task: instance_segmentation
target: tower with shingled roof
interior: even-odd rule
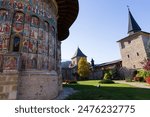
[[[81,57],[83,57],[87,59],[87,56],[81,51],[79,47],[78,47],[75,53],[71,59],[72,59],[72,66],[77,66],[79,61]]]
[[[136,69],[141,68],[144,66],[141,63],[141,62],[150,57],[149,54],[150,56],[150,33],[142,31],[140,27],[134,18],[129,8],[128,13],[129,11],[128,31],[128,36],[118,41],[116,42],[118,42],[120,46],[120,50],[122,59],[122,65],[124,68],[131,69]]]

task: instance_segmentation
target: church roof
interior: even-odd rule
[[[66,39],[69,35],[69,29],[70,27],[76,19],[78,14],[79,9],[79,5],[78,0],[56,0],[58,7],[58,17],[59,15],[58,20],[58,40],[60,40],[61,41]]]
[[[128,36],[117,41],[118,42],[124,41],[129,39],[133,39],[133,38],[138,36],[141,35],[150,35],[150,33],[149,32],[139,31],[140,32],[136,32],[133,34]]]
[[[72,58],[72,59],[78,57],[88,57],[84,54],[83,53],[80,49],[79,47],[78,47],[73,57]]]
[[[140,26],[139,26],[134,18],[131,13],[129,9],[129,16],[128,29],[128,34],[131,34],[132,32],[132,34],[136,32],[141,31],[141,30]]]
[[[120,59],[118,60],[116,60],[112,61],[99,64],[94,65],[97,67],[101,67],[110,65],[120,63],[123,61]]]

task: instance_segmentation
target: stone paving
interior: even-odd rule
[[[148,83],[140,82],[127,82],[123,80],[120,80],[116,81],[115,79],[115,83],[121,83],[126,84],[137,87],[141,88],[145,88],[150,89],[150,85],[146,84]]]
[[[69,95],[73,95],[71,94],[78,92],[72,88],[63,88],[63,90],[59,95],[56,99],[55,97],[55,100],[63,100],[69,96]]]

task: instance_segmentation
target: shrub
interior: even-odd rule
[[[150,72],[146,70],[142,69],[139,69],[137,73],[136,77],[143,77],[144,79],[149,76],[150,76]]]
[[[128,77],[124,79],[126,80],[124,81],[128,82],[132,82],[132,78],[130,77]]]
[[[107,70],[106,72],[105,70],[104,79],[105,80],[111,79],[112,75],[112,71],[111,70]]]
[[[105,72],[104,77],[105,80],[110,79],[110,76],[107,72],[106,74]]]
[[[144,82],[144,78],[142,77],[134,77],[134,81]]]
[[[150,59],[148,59],[143,62],[144,66],[143,69],[145,70],[144,74],[144,78],[149,85],[150,83]]]
[[[104,84],[113,84],[115,82],[109,79],[105,79],[100,81],[99,82],[99,83]]]

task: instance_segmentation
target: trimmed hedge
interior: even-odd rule
[[[109,79],[106,79],[99,81],[99,83],[104,84],[111,84],[115,83],[115,82]]]

